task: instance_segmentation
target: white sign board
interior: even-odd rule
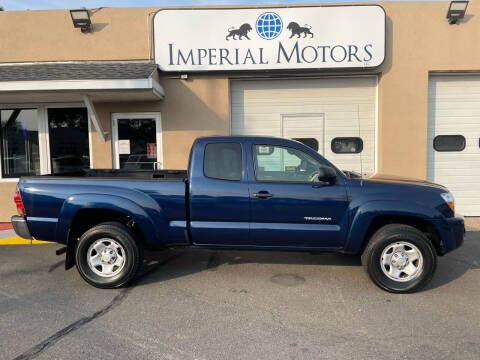
[[[385,55],[385,13],[382,7],[375,5],[359,5],[355,6],[341,6],[229,9],[183,9],[161,10],[156,13],[153,21],[155,60],[161,71],[213,71],[293,69],[368,68],[379,66],[383,62]]]
[[[119,140],[118,143],[119,154],[130,154],[131,151],[130,146],[130,140],[126,139],[128,140]]]

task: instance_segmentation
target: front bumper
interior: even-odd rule
[[[25,217],[17,215],[13,216],[12,215],[11,222],[13,227],[16,234],[22,238],[31,240],[33,238],[32,237],[28,228],[27,222],[25,218]]]
[[[447,218],[443,220],[438,220],[434,221],[435,224],[441,238],[442,243],[441,244],[440,255],[443,255],[459,247],[463,244],[466,234],[464,220],[463,216],[458,215],[452,218]]]

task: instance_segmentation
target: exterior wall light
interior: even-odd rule
[[[70,10],[70,12],[73,24],[75,28],[80,28],[82,32],[82,33],[86,33],[90,31],[91,29],[91,21],[89,11],[86,9],[77,9],[73,10]]]
[[[469,1],[451,1],[449,7],[446,17],[448,20],[450,25],[451,24],[456,24],[458,20],[464,18]]]

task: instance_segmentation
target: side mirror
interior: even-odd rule
[[[318,177],[318,181],[323,182],[330,184],[335,184],[337,180],[337,175],[336,171],[332,167],[326,166],[319,168]]]

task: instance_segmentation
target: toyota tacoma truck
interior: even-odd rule
[[[437,265],[437,258],[461,246],[465,235],[464,218],[455,215],[453,196],[444,186],[424,181],[387,177],[362,178],[340,170],[314,150],[296,141],[271,137],[226,136],[197,138],[192,147],[187,171],[169,170],[152,171],[110,170],[88,170],[74,174],[37,176],[21,178],[14,198],[19,215],[11,217],[16,234],[24,238],[51,241],[65,245],[67,269],[76,266],[81,276],[91,285],[102,288],[123,287],[136,276],[143,263],[143,248],[192,247],[214,249],[278,250],[320,252],[336,252],[359,255],[363,265],[375,284],[387,291],[401,293],[418,291],[431,280]]]

